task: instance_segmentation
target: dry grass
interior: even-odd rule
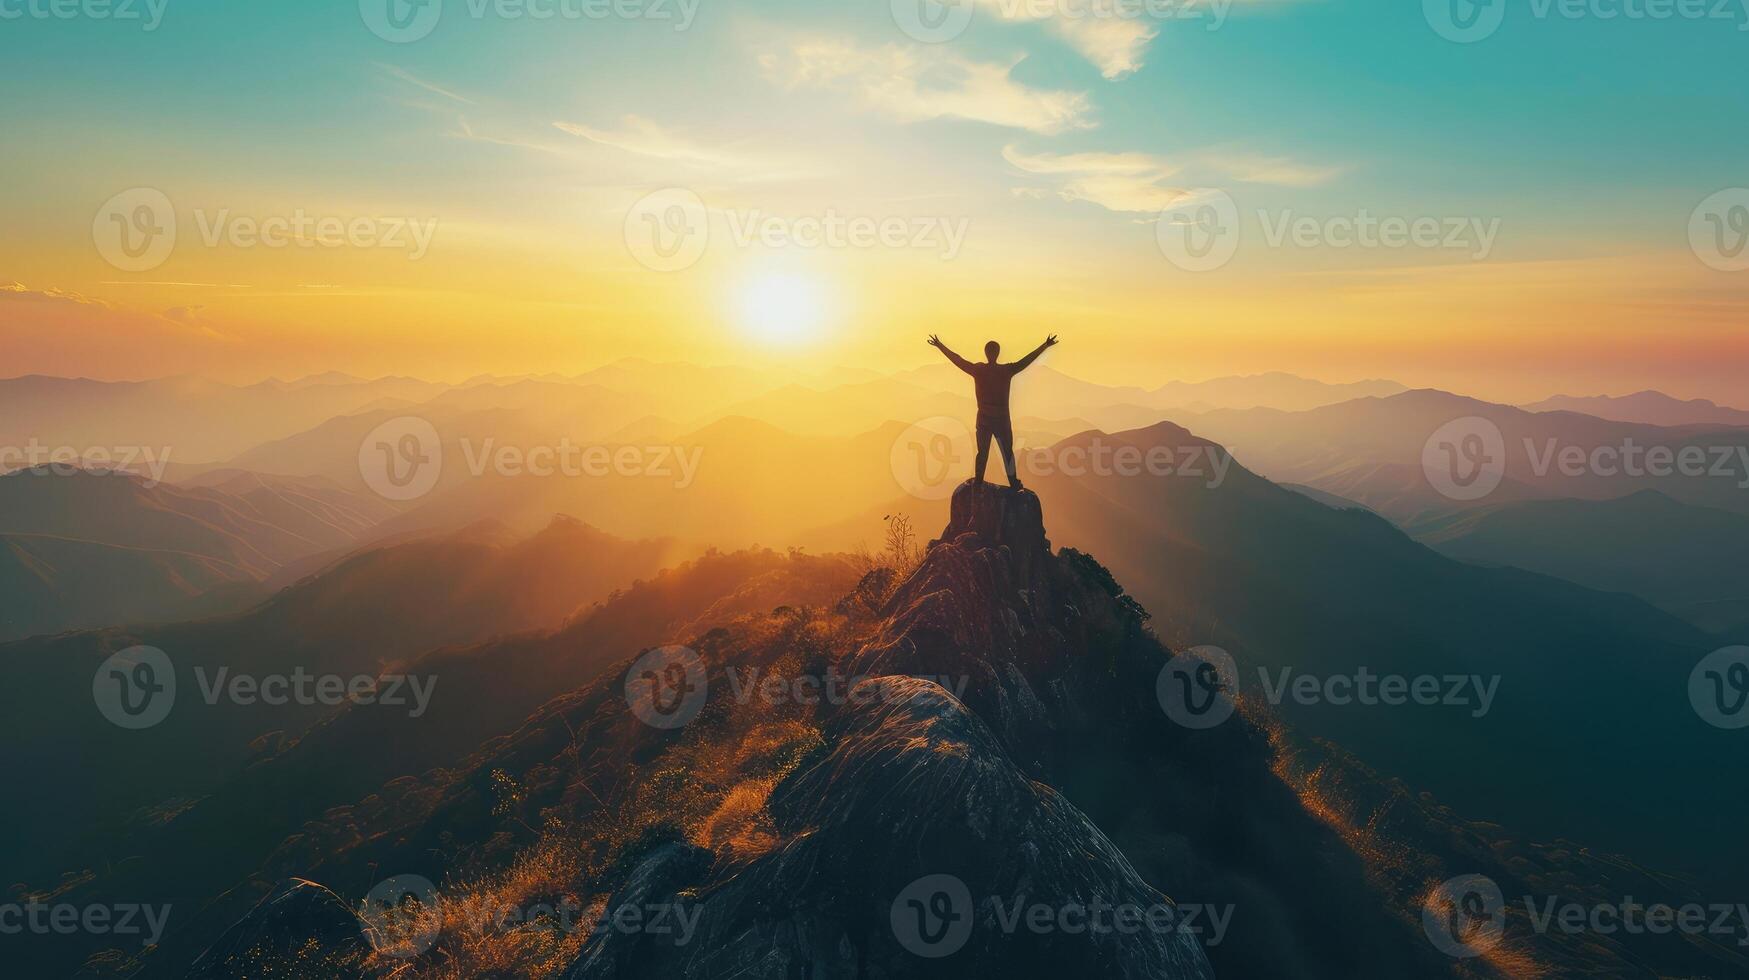
[[[731,789],[717,809],[703,823],[694,842],[719,853],[724,863],[733,864],[744,863],[772,850],[778,844],[778,834],[765,808],[766,801],[777,780],[770,778],[745,781]]]
[[[578,823],[550,824],[536,829],[520,822],[526,795],[514,777],[500,771],[491,772],[495,817],[534,833],[536,841],[506,870],[442,884],[442,930],[431,950],[412,960],[373,955],[371,966],[380,975],[406,980],[460,980],[480,977],[557,978],[577,960],[615,885],[648,847],[663,840],[683,840],[712,851],[719,873],[753,860],[783,843],[766,805],[773,788],[824,745],[813,706],[767,703],[756,695],[740,703],[725,691],[653,760],[626,770],[616,792]],[[846,643],[844,618],[780,609],[768,616],[749,616],[732,624],[732,650],[753,651],[739,668],[758,663],[757,679],[780,678],[787,684],[803,674],[819,674],[829,653]]]
[[[652,766],[634,777],[632,788],[621,805],[585,827],[552,826],[504,872],[444,884],[441,897],[442,930],[431,950],[414,960],[373,954],[369,967],[398,980],[444,980],[504,976],[542,980],[559,977],[577,959],[607,901],[613,866],[635,845],[670,833],[713,851],[723,867],[747,862],[775,847],[780,840],[765,805],[772,788],[821,742],[816,728],[797,719],[752,723],[744,733],[691,738],[672,747]],[[403,927],[409,939],[417,936],[419,924],[411,919]]]
[[[491,976],[514,976],[534,979],[558,977],[576,959],[607,896],[588,893],[585,855],[562,832],[554,831],[500,873],[470,881],[446,883],[440,899],[442,930],[430,951],[415,960],[394,956],[395,948],[387,945],[366,964],[374,974],[412,980],[462,980]],[[411,918],[401,924],[402,940],[417,939],[421,923]]]

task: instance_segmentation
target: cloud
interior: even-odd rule
[[[1098,68],[1106,79],[1118,79],[1142,68],[1144,53],[1158,32],[1148,25],[1136,20],[1082,20],[1078,21],[1058,21],[1054,29],[1064,36],[1070,45]]]
[[[1003,20],[1013,22],[1047,21],[1053,31],[1097,68],[1108,79],[1117,79],[1141,69],[1147,49],[1159,32],[1151,19],[1136,15],[1131,4],[1121,4],[1113,0],[1084,0],[1078,3],[1027,3],[1014,0],[979,0],[981,6]]]
[[[1003,149],[1004,159],[1014,168],[1052,184],[1050,192],[1065,200],[1090,202],[1120,213],[1158,212],[1201,193],[1168,182],[1186,167],[1163,157],[1140,152],[1026,153],[1011,144]],[[1188,157],[1202,176],[1218,175],[1245,183],[1264,183],[1295,187],[1310,187],[1324,184],[1344,172],[1342,167],[1313,167],[1288,158],[1229,153],[1204,152]],[[1016,189],[1021,196],[1040,197],[1038,187]]]
[[[1118,213],[1147,213],[1158,212],[1191,196],[1192,192],[1166,183],[1180,168],[1160,157],[1138,152],[1112,153],[1026,154],[1011,145],[1003,149],[1004,160],[1026,174],[1048,178],[1056,195],[1067,201],[1087,201]],[[1019,190],[1023,195],[1038,196],[1037,188]]]
[[[386,73],[395,78],[431,93],[436,94],[460,103],[470,105],[475,104],[473,100],[442,87],[419,78],[403,69],[396,66],[378,63],[378,67]]]
[[[1011,23],[1041,23],[1102,72],[1104,78],[1116,80],[1139,70],[1153,41],[1159,36],[1162,22],[1176,21],[1208,31],[1219,30],[1233,9],[1257,8],[1296,0],[1214,0],[1209,4],[1196,0],[1169,0],[1163,3],[1144,3],[1137,0],[973,0],[978,7],[1000,20]]]
[[[182,327],[189,328],[210,339],[224,341],[232,341],[236,339],[222,331],[204,317],[199,315],[206,307],[202,305],[187,305],[170,308],[161,314],[159,318]]]
[[[561,155],[565,152],[561,147],[520,139],[494,136],[476,131],[466,116],[456,116],[456,129],[447,134],[451,137],[468,141],[528,150],[552,154]]]
[[[223,339],[224,335],[208,324],[197,319],[196,314],[206,307],[199,305],[188,305],[175,307],[154,315],[124,308],[71,291],[57,288],[33,289],[17,282],[0,284],[0,299],[26,303],[33,303],[72,308],[88,308],[89,313],[78,314],[131,319],[146,316],[190,328],[212,337]],[[183,284],[160,284],[165,285],[187,285]]]
[[[969,60],[941,47],[922,48],[893,45],[866,47],[844,40],[817,38],[793,42],[785,50],[764,54],[758,59],[768,78],[787,87],[841,88],[854,93],[867,107],[904,122],[950,119],[971,120],[1048,135],[1092,127],[1091,105],[1085,93],[1034,88],[1016,81],[1011,75],[1020,58],[1007,64]]]
[[[67,352],[82,344],[92,345],[92,350],[110,354],[139,343],[157,342],[176,337],[198,337],[227,341],[231,339],[195,315],[204,307],[194,305],[177,307],[158,313],[116,304],[57,287],[33,288],[17,282],[0,283],[0,334],[41,345],[41,350],[56,350],[55,344],[69,345]]]
[[[739,165],[747,162],[720,148],[708,146],[639,116],[627,114],[619,127],[613,129],[599,128],[580,123],[559,121],[552,124],[559,130],[594,142],[630,153],[659,159],[713,165]]]
[[[181,287],[211,288],[226,289],[253,289],[254,286],[247,284],[230,284],[178,281],[159,281],[127,280],[125,281],[102,281],[98,285],[113,286]]]
[[[1293,187],[1311,187],[1326,184],[1347,170],[1343,167],[1319,167],[1303,164],[1286,157],[1268,157],[1252,155],[1222,155],[1216,154],[1203,157],[1209,166],[1222,171],[1232,178],[1241,182],[1270,184]]]
[[[46,289],[32,289],[17,281],[0,284],[0,300],[81,305],[110,309],[108,303],[71,291],[51,287]]]

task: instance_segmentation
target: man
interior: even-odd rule
[[[927,342],[938,349],[955,365],[973,377],[978,407],[976,435],[977,451],[973,481],[981,484],[988,460],[990,440],[994,438],[1002,453],[1009,485],[1017,490],[1024,487],[1018,476],[1013,446],[1012,423],[1009,404],[1012,377],[1034,362],[1044,351],[1057,344],[1057,336],[1051,335],[1036,349],[1012,365],[997,363],[1001,347],[994,339],[985,345],[987,361],[982,363],[969,362],[945,346],[937,335],[931,335]]]

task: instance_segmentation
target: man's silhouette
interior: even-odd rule
[[[951,350],[934,334],[927,341],[942,352],[952,363],[974,378],[978,410],[976,434],[977,451],[973,481],[982,483],[988,460],[990,442],[993,437],[1002,452],[1009,485],[1017,489],[1023,486],[1017,474],[1010,409],[1010,389],[1013,376],[1032,364],[1043,352],[1058,342],[1053,334],[1036,349],[1018,361],[1010,364],[997,363],[1001,346],[993,340],[985,344],[986,362],[976,363],[968,361]]]

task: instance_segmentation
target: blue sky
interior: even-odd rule
[[[737,282],[766,259],[738,253],[663,280],[626,261],[618,223],[637,194],[668,185],[695,188],[717,211],[903,213],[922,207],[971,221],[965,254],[950,264],[899,254],[799,258],[841,301],[815,355],[897,362],[915,328],[1015,322],[1021,332],[1072,317],[1093,318],[1087,371],[1123,374],[1168,322],[1194,317],[1202,332],[1171,344],[1184,373],[1277,369],[1351,375],[1494,372],[1476,387],[1529,385],[1507,362],[1569,350],[1576,387],[1633,388],[1636,368],[1652,383],[1724,394],[1720,354],[1738,352],[1744,280],[1694,260],[1689,213],[1709,194],[1748,184],[1749,16],[1738,3],[1675,6],[1724,18],[1605,16],[1646,4],[1510,5],[1495,33],[1473,44],[1442,38],[1424,3],[1251,2],[1189,7],[1189,19],[1077,15],[1106,0],[977,0],[965,31],[934,45],[905,34],[906,4],[620,0],[653,16],[533,19],[446,0],[428,37],[391,44],[366,27],[382,4],[162,0],[162,23],[31,16],[47,0],[0,0],[0,53],[8,180],[0,201],[19,234],[0,250],[0,281],[20,296],[59,291],[92,300],[90,322],[201,307],[205,338],[164,338],[218,373],[259,374],[267,357],[370,371],[392,363],[396,318],[433,318],[458,357],[513,371],[518,350],[445,315],[458,310],[537,345],[565,342],[564,363],[684,348],[731,360],[745,345],[719,321]],[[184,211],[434,214],[445,219],[439,251],[415,268],[367,255],[310,256],[179,249],[157,275],[117,275],[91,249],[91,213],[118,190],[159,187]],[[1258,247],[1272,216],[1345,217],[1361,213],[1499,221],[1498,240],[1483,263],[1448,250]],[[1214,190],[1235,200],[1247,243],[1228,267],[1196,277],[1161,261],[1154,234],[1162,203]],[[345,288],[349,302],[251,302],[313,281]],[[16,328],[7,349],[59,364],[40,329]],[[1576,352],[1574,327],[1550,312],[1568,309],[1602,340]],[[1389,333],[1403,321],[1425,324],[1421,347]],[[1672,338],[1686,355],[1647,358]],[[1402,283],[1358,296],[1354,282]]]

